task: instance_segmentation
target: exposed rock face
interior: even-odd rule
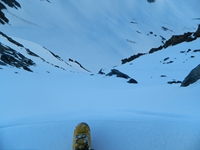
[[[0,1],[0,24],[4,24],[9,22],[9,20],[7,19],[2,11],[3,9],[7,9],[6,8]]]
[[[2,0],[4,3],[1,2],[0,3],[0,24],[4,24],[9,22],[9,21],[6,17],[2,11],[3,9],[7,9],[5,5],[3,4],[5,3],[8,7],[11,7],[17,9],[21,7],[19,3],[15,0]]]
[[[18,68],[23,68],[24,70],[32,72],[32,70],[28,67],[35,65],[35,64],[32,60],[25,57],[25,56],[11,48],[7,46],[5,46],[0,43],[0,65],[4,65],[4,66],[8,65]]]
[[[149,52],[150,54],[160,50],[163,49],[163,46],[161,46],[157,48],[152,48]]]
[[[17,9],[19,7],[21,7],[19,3],[15,0],[2,0],[4,3],[10,7],[13,7]]]
[[[189,86],[189,85],[194,83],[198,80],[200,79],[200,63],[198,66],[193,69],[183,81],[181,85],[181,87],[185,87]]]
[[[173,35],[170,39],[165,42],[163,46],[161,46],[158,48],[156,49],[160,50],[163,48],[168,48],[166,47],[173,46],[179,44],[183,42],[190,42],[195,40],[200,37],[200,25],[199,25],[196,31],[197,32],[189,32],[185,33],[182,35]],[[150,52],[148,53],[151,53],[151,49]],[[153,48],[155,49],[157,48]]]
[[[32,70],[28,67],[35,65],[35,63],[30,59],[26,57],[20,53],[13,49],[8,46],[4,45],[0,42],[0,65],[4,65],[4,66],[8,65],[18,68],[23,68],[24,70],[32,72]],[[4,37],[10,42],[14,44],[19,47],[24,47],[24,46],[11,38],[2,32],[0,30],[0,35]],[[30,51],[30,50],[26,49],[28,54],[37,55]]]
[[[16,46],[23,47],[23,45],[14,40],[13,39],[2,32],[0,30],[0,35],[2,35],[4,37],[10,42],[16,45]]]
[[[193,40],[194,40],[196,39],[190,36],[194,33],[190,32],[186,32],[188,33],[184,33],[183,35],[174,35],[167,41],[166,42],[163,46],[165,48],[170,47],[168,46],[173,46],[183,42],[189,42]]]

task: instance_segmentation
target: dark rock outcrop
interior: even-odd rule
[[[199,25],[197,30],[194,34],[195,37],[200,37],[200,25]]]
[[[195,40],[200,37],[200,24],[195,32],[189,32],[185,33],[182,35],[174,35],[168,40],[167,40],[163,46],[165,48],[170,47],[168,46],[173,46],[179,44],[183,42],[190,42]]]
[[[190,35],[194,34],[191,32],[186,32],[188,33],[184,33],[183,35],[174,35],[168,40],[167,40],[163,46],[165,48],[170,47],[168,46],[173,46],[179,44],[183,42],[189,42],[195,40],[195,38]]]
[[[0,1],[0,23],[3,24],[10,22],[9,21],[5,16],[3,12],[2,11],[3,9],[7,9],[6,8]]]
[[[19,3],[15,0],[2,0],[5,4],[9,6],[9,7],[16,8],[16,9],[21,7]]]
[[[2,35],[4,37],[10,42],[16,45],[16,46],[23,47],[24,47],[22,44],[14,40],[13,39],[2,32],[0,30],[0,35]]]
[[[150,54],[160,50],[163,49],[163,46],[161,46],[157,48],[152,48],[149,52]]]
[[[192,70],[186,77],[183,81],[181,85],[181,87],[185,87],[189,86],[189,85],[194,83],[198,80],[200,79],[200,64]]]
[[[195,49],[197,50],[193,50],[193,52],[200,52],[200,49]]]
[[[5,15],[2,11],[2,10],[7,9],[5,5],[3,4],[5,4],[9,7],[15,8],[16,9],[21,8],[20,4],[15,0],[2,0],[2,2],[0,2],[0,24],[5,24],[9,22],[8,17],[7,19]]]
[[[131,83],[137,84],[138,82],[134,79],[131,78],[131,79],[126,82]]]
[[[177,81],[173,80],[174,81],[169,81],[166,83],[171,84],[178,84],[183,83],[181,81]]]
[[[126,74],[123,73],[116,69],[112,69],[110,73],[109,71],[108,75],[107,73],[106,76],[111,76],[116,75],[118,77],[126,79],[130,79],[126,82],[128,83],[132,83],[137,84],[138,83],[135,79],[131,78]]]
[[[32,70],[28,67],[35,65],[35,64],[31,59],[27,58],[23,55],[15,50],[7,46],[5,46],[0,43],[0,65],[4,65],[3,66],[9,65],[17,68],[23,68],[24,70],[32,72]]]
[[[81,65],[82,64],[77,61],[70,58],[69,57],[69,61],[72,62],[76,63],[78,65],[84,70],[88,72],[90,72],[90,71],[86,69],[86,68]],[[55,55],[55,54],[54,53],[54,55]],[[56,54],[56,56],[57,56],[57,55]],[[59,58],[60,58],[60,57],[59,56]]]
[[[156,1],[154,0],[146,0],[150,3],[154,3]]]
[[[132,55],[131,57],[120,60],[122,61],[122,64],[124,64],[128,62],[133,61],[135,59],[140,57],[141,56],[147,54],[145,53],[139,53],[135,55]]]
[[[98,72],[98,74],[105,75],[105,72],[104,74],[103,69],[99,69],[101,70]]]
[[[116,69],[112,69],[111,72],[106,75],[107,76],[111,76],[116,75],[117,77],[126,78],[124,79],[128,79],[131,78],[127,75],[123,73]]]

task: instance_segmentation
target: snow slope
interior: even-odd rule
[[[62,150],[70,150],[72,146],[73,131],[78,122],[86,122],[90,125],[92,132],[92,147],[96,150],[123,150],[127,149],[140,150],[199,150],[200,128],[199,90],[200,86],[200,81],[185,88],[179,86],[181,84],[168,84],[169,81],[182,81],[191,70],[199,64],[200,52],[193,52],[200,49],[200,39],[191,42],[178,44],[154,53],[145,55],[129,63],[120,66],[121,59],[137,52],[147,52],[150,48],[159,46],[162,42],[160,35],[168,39],[173,34],[181,34],[188,31],[196,31],[198,20],[192,20],[198,18],[199,4],[198,0],[184,1],[175,1],[169,0],[157,1],[151,4],[146,1],[139,2],[127,0],[122,2],[100,1],[52,1],[29,1],[17,0],[21,5],[21,9],[17,10],[9,8],[4,11],[10,20],[9,25],[1,26],[2,31],[25,46],[19,47],[0,36],[0,42],[14,49],[35,61],[37,65],[31,67],[33,73],[9,66],[0,66],[0,74],[1,78],[0,91],[0,150],[21,149]],[[88,69],[94,72],[103,67],[103,72],[108,73],[114,68],[119,70],[138,81],[138,84],[128,84],[126,79],[88,73],[73,62],[66,60],[70,58],[79,61]],[[45,60],[27,55],[26,48],[36,53]],[[55,57],[49,50],[62,57]],[[171,30],[164,31],[162,26]],[[57,64],[61,68],[55,67]]]
[[[103,150],[117,149],[121,150],[128,149],[134,149],[139,150],[143,149],[152,150],[174,150],[179,149],[186,150],[190,149],[197,150],[200,148],[199,141],[200,137],[199,94],[200,81],[186,88],[181,88],[179,84],[170,85],[166,82],[173,79],[181,80],[187,75],[193,65],[195,68],[200,56],[197,52],[194,58],[190,58],[192,51],[188,53],[180,53],[180,51],[189,49],[193,50],[199,47],[199,39],[190,43],[185,43],[151,54],[143,56],[128,64],[117,66],[116,68],[126,73],[137,80],[140,84],[128,84],[125,79],[120,78],[97,75],[90,76],[82,72],[77,74],[64,71],[52,71],[48,74],[34,73],[26,72],[18,69],[19,74],[14,74],[12,70],[6,69],[1,72],[1,76],[4,80],[1,81],[0,122],[0,140],[1,142],[0,149],[44,149],[53,150],[57,149],[62,150],[71,149],[72,145],[73,130],[79,122],[86,122],[90,125],[92,132],[92,143],[95,150],[105,149]],[[167,56],[175,62],[168,64],[163,64],[162,60]],[[163,74],[167,76],[164,78],[159,76]]]
[[[175,34],[181,34],[184,32],[195,31],[199,22],[200,13],[199,9],[200,5],[198,0],[183,1],[181,0],[167,0],[157,1],[154,3],[149,3],[145,0],[141,1],[131,0],[126,0],[122,2],[109,0],[100,0],[96,1],[86,0],[82,1],[78,0],[64,1],[62,0],[38,1],[31,0],[28,2],[24,0],[18,0],[21,6],[21,8],[16,9],[7,7],[7,10],[2,10],[9,19],[9,25],[1,26],[5,33],[5,34],[21,38],[38,44],[43,46],[62,57],[65,61],[71,58],[78,61],[91,71],[96,72],[100,70],[99,65],[103,68],[108,68],[120,64],[122,59],[139,52],[148,52],[152,47],[156,47],[163,43],[163,38],[168,39]]]
[[[11,77],[4,77],[2,93],[0,96],[6,100],[1,101],[1,122],[0,133],[1,149],[58,149],[60,150],[71,149],[72,143],[73,130],[76,124],[83,121],[87,122],[91,127],[92,132],[93,148],[97,150],[103,149],[107,150],[112,149],[117,149],[121,150],[126,149],[158,149],[169,149],[174,150],[178,148],[185,150],[189,149],[198,150],[199,146],[200,131],[199,126],[200,122],[199,117],[199,97],[198,99],[199,82],[188,88],[181,88],[177,86],[161,85],[145,87],[141,87],[137,85],[130,85],[120,80],[116,81],[116,79],[83,76],[79,77],[65,76],[57,76],[52,75],[43,77],[36,75],[29,74],[16,76],[12,74]],[[13,86],[6,84],[12,82]]]

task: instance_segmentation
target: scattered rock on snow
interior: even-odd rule
[[[137,84],[138,82],[134,79],[131,78],[131,79],[126,82],[131,83]]]
[[[123,73],[116,69],[112,69],[111,72],[106,75],[106,76],[110,76],[115,75],[118,77],[125,78],[125,79],[129,79],[130,77],[127,75]]]
[[[168,60],[169,58],[170,57],[166,57],[165,59],[164,57],[164,61]]]
[[[200,49],[196,49],[198,50],[194,50],[193,52],[200,52]]]
[[[112,69],[110,73],[109,71],[108,75],[107,73],[106,76],[111,76],[116,75],[118,77],[126,79],[130,79],[126,82],[131,83],[138,83],[135,79],[131,78],[127,75],[123,73],[116,69]]]
[[[159,77],[168,77],[166,75],[162,75]]]
[[[98,72],[98,74],[105,75],[105,72],[104,74],[103,69],[99,69],[101,70]]]
[[[183,83],[181,81],[177,81],[173,80],[174,81],[169,81],[166,83],[171,84],[178,84]]]

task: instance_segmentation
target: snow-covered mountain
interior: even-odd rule
[[[60,56],[65,60],[71,59],[76,60],[93,72],[97,72],[101,68],[112,67],[121,63],[121,59],[128,57],[139,52],[148,52],[152,47],[157,47],[173,35],[178,35],[190,31],[194,32],[197,28],[200,21],[199,18],[199,9],[200,5],[198,0],[185,1],[179,0],[175,1],[164,0],[151,3],[145,0],[141,1],[126,0],[122,2],[109,0],[97,1],[92,1],[88,0],[84,1],[77,0],[73,1],[38,0],[34,1],[32,0],[28,2],[23,0],[13,0],[12,5],[6,5],[6,0],[0,2],[7,8],[1,10],[9,21],[1,27],[6,35],[16,37],[33,42],[45,47]]]
[[[127,149],[144,150],[199,150],[200,128],[199,90],[200,84],[199,80],[187,87],[180,87],[183,81],[190,71],[199,65],[200,55],[200,2],[196,0],[161,0],[145,0],[141,1],[133,0],[116,1],[106,0],[97,1],[87,0],[28,0],[0,0],[0,71],[1,81],[0,88],[1,92],[0,99],[0,150],[17,149],[69,150],[72,146],[73,128],[80,122],[86,122],[90,125],[92,132],[92,147],[96,150]],[[196,78],[200,78],[200,71],[197,67]]]

